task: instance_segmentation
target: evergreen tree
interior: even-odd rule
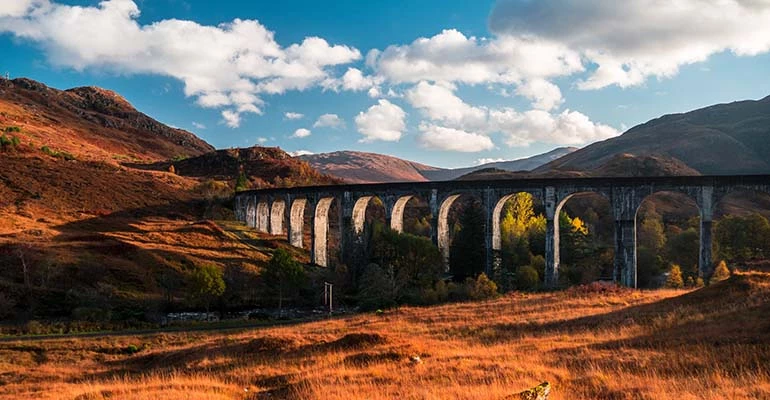
[[[270,290],[277,294],[279,311],[282,312],[284,297],[293,298],[299,290],[306,278],[305,271],[301,264],[294,259],[289,252],[284,249],[276,249],[274,252],[263,273],[264,282]]]
[[[467,277],[475,278],[478,274],[484,270],[486,253],[484,242],[484,217],[480,204],[473,202],[466,205],[462,212],[459,223],[461,227],[454,237],[450,250],[450,269],[456,281],[464,281]]]
[[[684,286],[684,282],[681,269],[679,265],[673,264],[666,282],[666,287],[671,288],[681,288]]]
[[[730,272],[724,260],[722,260],[716,267],[712,276],[709,280],[709,284],[713,284],[730,278]]]

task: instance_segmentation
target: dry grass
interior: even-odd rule
[[[749,273],[698,291],[649,291],[578,289],[557,293],[528,295],[514,294],[494,301],[421,308],[403,308],[378,315],[371,314],[291,326],[232,332],[163,333],[141,336],[114,336],[0,343],[0,397],[28,399],[157,399],[241,398],[374,399],[497,399],[547,380],[554,385],[553,399],[719,399],[770,398],[770,300],[770,274]],[[121,351],[129,344],[148,344],[149,349],[130,356]],[[409,360],[419,355],[421,364]]]

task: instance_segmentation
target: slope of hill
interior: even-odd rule
[[[21,78],[12,80],[0,79],[0,129],[19,128],[13,135],[37,148],[44,146],[71,154],[82,160],[128,160],[157,161],[180,156],[194,156],[213,151],[213,147],[189,132],[167,126],[138,111],[122,97],[114,92],[96,87],[82,87],[61,91],[29,79]]]
[[[399,398],[487,400],[524,397],[512,395],[543,381],[551,382],[553,399],[765,399],[770,397],[770,373],[766,361],[770,356],[770,274],[738,273],[728,280],[697,290],[638,291],[593,285],[552,293],[512,294],[495,300],[424,307],[402,307],[380,313],[356,315],[285,326],[235,331],[184,332],[60,339],[36,339],[0,343],[0,359],[6,360],[3,391],[13,398],[145,398],[186,399],[263,398],[300,399],[390,399]],[[130,355],[124,349],[131,343],[142,350]],[[83,376],[89,377],[87,386],[82,384]]]
[[[335,152],[300,156],[299,158],[306,161],[314,168],[322,173],[329,174],[353,183],[365,183],[411,181],[418,182],[429,180],[424,176],[423,171],[437,171],[437,168],[381,154],[352,151],[339,151]]]
[[[523,159],[508,161],[489,163],[471,167],[452,169],[438,168],[382,154],[351,151],[344,151],[300,156],[299,158],[308,161],[312,167],[320,171],[354,183],[369,183],[410,181],[414,182],[452,180],[475,171],[493,168],[508,171],[528,171],[577,150],[577,148],[564,147],[555,149],[546,153]]]
[[[572,147],[560,147],[545,153],[526,158],[509,161],[487,163],[472,167],[452,169],[441,169],[430,171],[421,171],[429,180],[453,180],[477,171],[492,169],[509,172],[530,171],[550,162],[560,158],[579,149]]]
[[[659,157],[674,158],[703,174],[753,174],[770,172],[770,95],[762,100],[754,101],[750,100],[716,105],[681,114],[667,115],[632,128],[620,136],[596,143],[540,167],[534,171],[563,170],[582,171],[596,169],[620,154],[643,156],[655,155]]]
[[[236,179],[242,172],[255,188],[278,186],[290,186],[336,184],[344,183],[341,179],[320,173],[303,160],[292,157],[287,153],[279,148],[254,146],[249,148],[237,148],[214,151],[198,156],[176,161],[167,161],[146,165],[133,165],[142,168],[149,168],[164,171],[173,165],[176,174],[189,177],[226,181]]]

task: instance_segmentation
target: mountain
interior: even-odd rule
[[[555,149],[546,153],[523,159],[508,161],[489,163],[471,167],[452,169],[445,169],[430,166],[381,154],[351,151],[345,151],[299,156],[299,158],[309,162],[312,167],[324,173],[355,183],[411,181],[415,182],[452,180],[476,171],[493,168],[508,171],[529,171],[578,149],[571,147],[564,147]]]
[[[770,95],[761,100],[749,100],[711,106],[686,113],[667,115],[634,127],[617,137],[593,144],[540,167],[534,172],[559,171],[578,171],[597,170],[614,158],[623,155],[638,157],[651,156],[683,164],[702,174],[749,174],[770,173]]]
[[[37,148],[45,146],[52,150],[73,155],[82,160],[110,160],[157,161],[182,156],[196,156],[215,150],[212,146],[187,131],[167,126],[140,112],[117,93],[97,87],[80,87],[62,91],[26,78],[9,80],[0,79],[0,129],[9,130],[23,142]]]
[[[381,154],[352,151],[337,151],[337,152],[298,156],[298,158],[306,161],[314,168],[323,173],[335,176],[349,182],[354,183],[391,182],[406,181],[420,182],[430,180],[424,175],[424,171],[439,171],[439,168],[429,166]]]
[[[242,172],[250,182],[250,187],[259,188],[275,186],[288,186],[338,184],[344,183],[341,179],[320,173],[306,162],[291,156],[280,148],[255,146],[248,148],[238,148],[219,150],[186,159],[165,161],[147,165],[143,164],[133,165],[138,168],[166,171],[173,165],[175,174],[188,177],[224,181],[234,181]]]
[[[424,171],[423,174],[430,180],[440,181],[443,180],[452,180],[471,173],[477,171],[493,169],[510,172],[525,171],[530,171],[573,152],[578,150],[578,148],[572,147],[560,147],[545,153],[526,158],[509,161],[487,163],[471,167],[452,169],[441,169],[430,171]]]

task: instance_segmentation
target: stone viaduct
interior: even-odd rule
[[[290,243],[298,248],[303,246],[303,223],[306,206],[311,212],[311,240],[309,244],[312,262],[320,266],[328,266],[327,246],[330,208],[336,202],[339,212],[340,239],[340,255],[342,259],[361,243],[368,203],[376,196],[385,206],[387,224],[396,231],[403,232],[403,217],[407,202],[418,196],[429,204],[431,212],[431,237],[448,263],[450,240],[448,215],[453,203],[462,196],[472,196],[481,200],[485,214],[486,272],[490,272],[501,247],[500,220],[504,203],[513,195],[520,192],[529,193],[544,204],[547,223],[546,234],[546,286],[555,287],[558,281],[559,265],[559,212],[569,198],[580,193],[598,193],[609,201],[615,222],[615,238],[614,281],[626,286],[636,287],[636,214],[644,198],[659,192],[675,192],[683,194],[694,200],[700,211],[700,249],[699,266],[702,276],[709,277],[712,273],[712,221],[716,204],[729,193],[739,191],[752,191],[770,193],[770,175],[746,175],[742,176],[703,176],[529,179],[366,184],[265,189],[239,192],[235,195],[234,204],[237,219],[262,232],[281,235],[285,232]]]

